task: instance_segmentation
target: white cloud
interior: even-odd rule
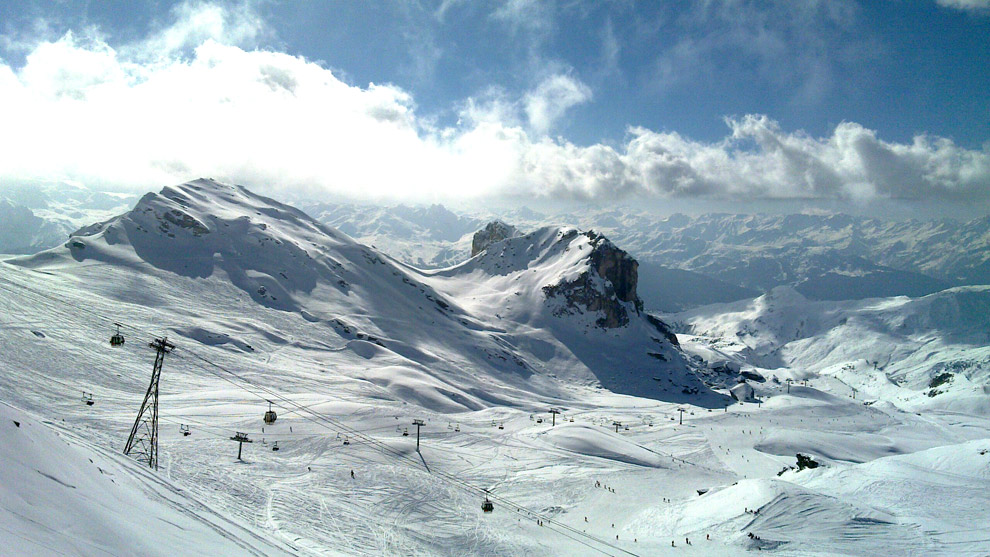
[[[938,5],[949,8],[979,12],[990,12],[990,0],[936,0]]]
[[[626,196],[704,196],[734,199],[799,198],[854,199],[874,198],[983,199],[990,197],[990,146],[970,151],[944,138],[919,135],[908,143],[885,142],[873,131],[851,122],[839,124],[829,136],[820,138],[783,130],[769,117],[756,115],[727,119],[727,137],[715,142],[696,141],[673,132],[633,127],[625,144],[580,146],[545,135],[568,109],[591,98],[590,89],[565,73],[553,73],[520,99],[494,88],[464,102],[456,126],[438,128],[417,111],[414,98],[391,84],[348,85],[320,64],[281,53],[248,49],[231,44],[263,36],[268,31],[252,23],[233,33],[228,25],[194,24],[179,16],[177,27],[209,30],[193,33],[163,29],[148,40],[114,49],[93,32],[33,44],[23,66],[15,68],[0,61],[0,154],[0,183],[33,180],[67,180],[105,187],[147,190],[205,175],[269,190],[283,188],[381,198],[431,199],[457,196],[514,195],[605,199]],[[204,21],[256,21],[223,12]],[[163,43],[160,57],[146,55]]]
[[[593,96],[590,88],[578,80],[566,75],[556,74],[546,78],[532,91],[525,96],[524,102],[526,115],[533,130],[540,135],[547,134],[570,107],[590,101]]]

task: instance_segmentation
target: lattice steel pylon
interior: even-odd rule
[[[159,381],[165,354],[176,348],[173,344],[167,341],[167,336],[153,341],[149,345],[156,350],[156,357],[151,381],[131,431],[123,453],[127,455],[134,455],[154,469],[158,470],[158,413]]]

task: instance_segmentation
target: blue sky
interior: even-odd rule
[[[8,71],[9,98],[47,98],[53,105],[20,107],[8,100],[0,110],[61,112],[68,128],[90,122],[72,111],[98,112],[114,130],[106,140],[127,156],[134,178],[121,169],[104,172],[68,155],[57,176],[47,176],[27,164],[0,166],[1,180],[59,178],[136,188],[202,171],[239,181],[334,192],[360,189],[382,197],[436,197],[470,194],[588,198],[932,199],[970,203],[990,196],[990,0],[926,0],[758,2],[727,0],[656,2],[560,0],[385,2],[178,2],[176,1],[0,2],[0,60]],[[134,152],[133,144],[115,146],[119,135],[151,133],[133,126],[112,107],[140,109],[148,102],[168,102],[181,89],[190,125],[206,122],[248,133],[230,120],[219,120],[210,103],[225,98],[246,114],[315,112],[311,123],[265,121],[257,131],[306,141],[307,145],[243,145],[250,157],[217,147],[213,164],[205,141],[192,154],[172,147],[162,156]],[[312,142],[328,136],[327,163],[293,173]],[[227,82],[190,87],[198,64],[232,69]],[[181,135],[179,105],[164,108],[169,121],[147,121],[172,141]],[[275,91],[248,95],[244,63]],[[384,156],[396,172],[369,171]],[[373,116],[366,122],[352,117],[355,111]],[[114,158],[100,153],[100,164],[114,164]]]

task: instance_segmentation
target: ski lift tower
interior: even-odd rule
[[[230,439],[239,442],[239,446],[237,459],[241,461],[242,448],[244,443],[253,443],[253,440],[249,439],[247,434],[239,432],[236,432],[235,436],[230,437]]]
[[[552,416],[552,427],[555,426],[555,419],[556,415],[561,413],[560,409],[554,408],[550,408],[549,412]]]
[[[417,442],[416,449],[418,453],[420,449],[420,427],[425,425],[424,421],[420,419],[414,419],[411,425],[415,425],[417,428]]]
[[[151,381],[131,431],[123,453],[128,456],[133,452],[139,456],[142,461],[146,460],[151,468],[158,470],[158,414],[159,382],[165,354],[176,347],[168,341],[166,336],[153,341],[149,345],[157,351]]]
[[[685,409],[681,407],[682,408],[678,408],[679,414],[680,412],[679,421],[679,425],[682,425],[683,423],[683,414],[685,411]]]

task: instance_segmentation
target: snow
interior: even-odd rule
[[[150,471],[133,465],[122,457],[77,437],[71,429],[47,424],[37,417],[5,404],[0,405],[0,529],[4,533],[3,555],[162,555],[216,553],[288,555],[287,548],[274,544],[245,527],[202,504],[184,490]]]
[[[587,236],[554,226],[509,239],[458,265],[423,272],[272,200],[214,182],[198,181],[144,197],[134,212],[80,231],[67,245],[0,265],[0,501],[5,555],[57,554],[554,555],[637,554],[742,555],[759,548],[783,555],[882,554],[985,555],[990,549],[984,525],[990,521],[990,422],[986,408],[985,286],[954,289],[924,297],[818,303],[789,288],[752,300],[701,308],[672,316],[684,351],[670,344],[641,315],[620,329],[600,329],[591,313],[556,316],[541,288],[586,270]],[[149,380],[154,353],[146,343],[163,334],[178,347],[165,357],[161,386],[160,470],[156,472],[120,454]],[[740,371],[756,371],[768,380],[749,382],[759,403],[731,401],[723,387],[736,383]],[[783,471],[800,451],[823,464],[817,469]],[[114,320],[124,324],[125,346],[109,347]],[[235,431],[249,434],[242,462],[236,459]],[[463,486],[490,490],[496,509],[482,513],[482,493]],[[269,399],[280,417],[273,425],[262,422]],[[419,453],[412,420],[424,419]],[[931,378],[948,371],[953,379],[931,388]],[[729,361],[725,378],[708,366]],[[82,391],[94,393],[92,407],[79,400]],[[551,427],[550,407],[563,410]]]

